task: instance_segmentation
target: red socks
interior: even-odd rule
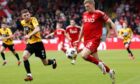
[[[86,60],[95,64],[98,65],[99,61],[100,60],[98,60],[94,57],[90,55],[88,55],[86,59]]]
[[[98,62],[102,62],[98,60],[94,57],[90,55],[88,55],[86,59],[88,61],[93,63],[97,65],[100,63]],[[105,69],[106,67],[106,72],[108,72],[109,74],[110,68],[106,65],[104,64]]]
[[[107,65],[104,64],[105,69],[106,67],[106,72],[109,73],[110,69]]]

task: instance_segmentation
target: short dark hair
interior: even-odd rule
[[[23,9],[22,11],[21,9],[21,14],[29,12],[29,10],[27,9]]]

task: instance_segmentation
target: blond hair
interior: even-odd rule
[[[95,1],[93,0],[84,0],[84,4],[89,3],[91,3],[95,5]]]

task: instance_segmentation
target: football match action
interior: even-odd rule
[[[140,84],[140,0],[0,0],[0,84]]]

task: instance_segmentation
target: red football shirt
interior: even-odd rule
[[[84,12],[83,15],[83,27],[84,39],[85,41],[90,40],[95,38],[99,38],[97,39],[101,38],[102,34],[102,30],[104,22],[106,22],[109,18],[105,13],[99,10],[95,10],[94,12]]]
[[[56,29],[54,33],[54,36],[58,38],[60,43],[61,40],[62,41],[66,40],[65,39],[65,30],[63,29]]]
[[[66,31],[69,35],[72,41],[73,42],[78,40],[80,31],[80,27],[78,26],[68,26],[66,29]]]

